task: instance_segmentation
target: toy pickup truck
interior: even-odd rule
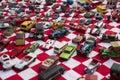
[[[108,49],[102,48],[101,47],[99,51],[101,54],[103,59],[110,58],[110,57],[113,58],[120,57],[120,41],[114,41],[109,43],[111,43],[111,45]]]

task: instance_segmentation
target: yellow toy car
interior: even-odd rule
[[[21,30],[25,31],[29,31],[35,24],[35,22],[31,21],[23,21],[25,22],[21,23],[20,28]]]
[[[59,28],[60,27],[62,27],[66,25],[62,22],[57,22],[53,20],[52,28],[55,30]]]
[[[106,13],[106,10],[105,6],[100,5],[98,6],[97,7],[97,11],[101,13]]]

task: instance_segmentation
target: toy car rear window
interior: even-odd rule
[[[26,56],[22,59],[25,61],[26,61],[26,62],[31,60],[33,58],[30,56]]]

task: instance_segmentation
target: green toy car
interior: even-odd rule
[[[24,53],[29,54],[27,53],[34,52],[39,46],[39,45],[36,41],[36,43],[31,44],[29,47],[24,50]]]
[[[120,41],[115,41],[111,42],[112,47],[111,45],[108,49],[102,48],[101,47],[99,51],[101,54],[103,59],[110,58],[115,58],[120,57]]]
[[[95,12],[86,12],[88,13],[84,14],[85,19],[86,18],[90,18],[95,15]]]
[[[72,56],[76,49],[76,46],[70,45],[68,45],[62,53],[61,52],[60,58],[67,60]]]

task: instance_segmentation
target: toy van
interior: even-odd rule
[[[17,33],[16,34],[16,40],[15,41],[16,45],[25,45],[25,33],[21,31]]]
[[[98,7],[97,5],[97,11],[102,13],[106,13],[106,9],[105,6],[103,6],[99,5]]]
[[[29,31],[35,24],[35,22],[31,21],[23,21],[25,22],[21,23],[20,28],[21,30],[25,31]]]
[[[64,41],[63,41],[61,42],[60,42],[54,46],[54,52],[57,53],[61,53],[68,45],[68,43]]]

